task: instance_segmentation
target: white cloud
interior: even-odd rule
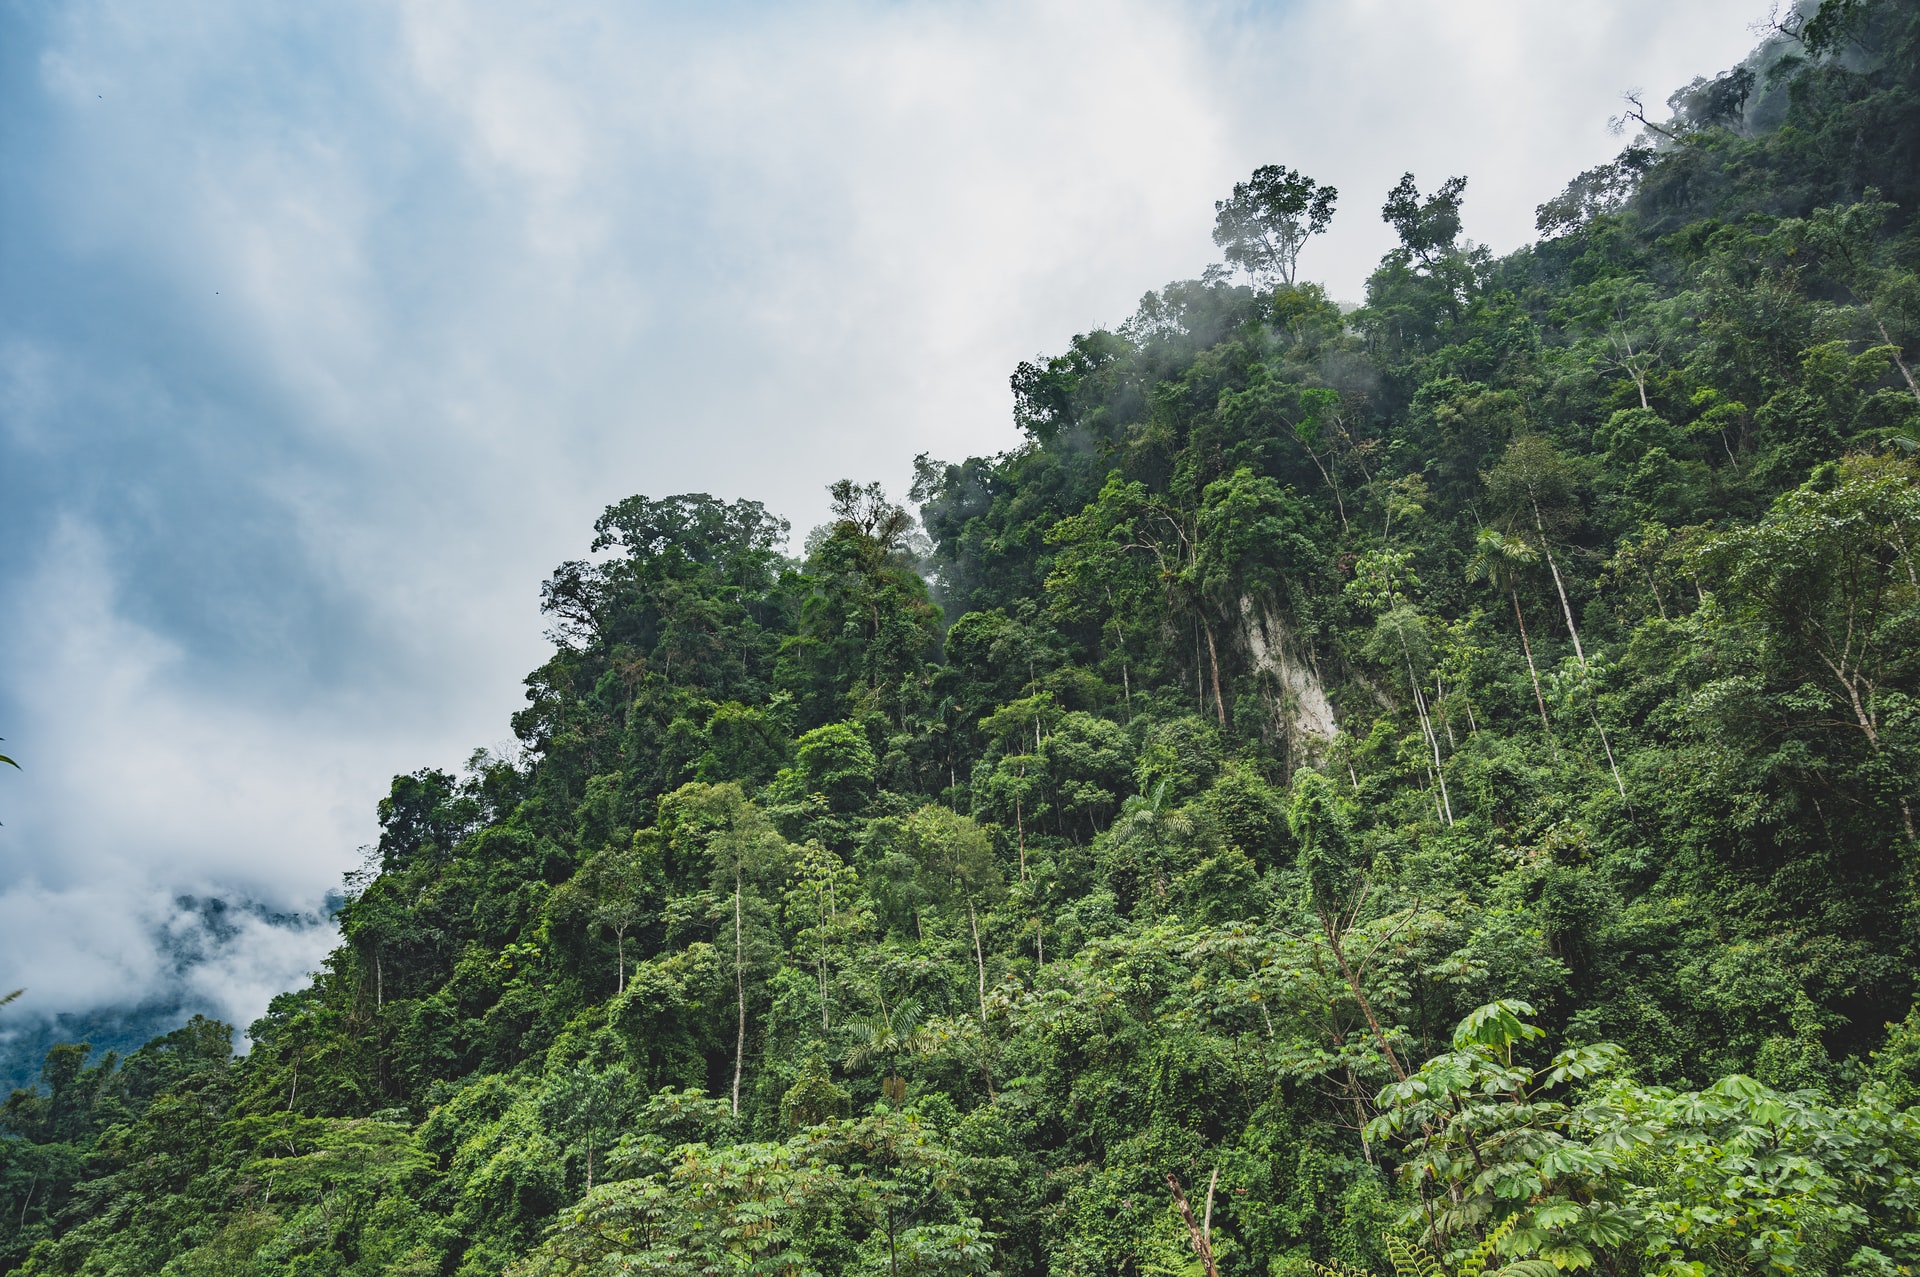
[[[6,794],[10,850],[28,852],[0,898],[0,982],[27,985],[34,995],[27,1009],[80,1009],[166,997],[178,987],[167,942],[191,937],[173,901],[186,894],[296,913],[311,912],[337,876],[340,850],[362,824],[341,798],[381,779],[354,756],[363,743],[182,691],[176,684],[182,648],[118,615],[102,544],[88,529],[67,521],[54,532],[47,556],[8,595],[13,706],[32,727],[31,748],[15,750],[26,769]],[[212,961],[187,976],[195,1002],[244,1017],[265,1007],[260,988],[298,983],[328,946],[326,927],[276,928],[242,915],[235,920],[247,943],[203,946]]]

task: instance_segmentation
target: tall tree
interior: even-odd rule
[[[1546,559],[1578,662],[1584,667],[1586,658],[1565,585],[1553,549],[1554,538],[1578,522],[1577,475],[1566,459],[1547,439],[1530,434],[1513,441],[1497,465],[1485,476],[1488,495],[1510,529],[1531,528],[1533,547]]]
[[[738,1116],[748,1032],[746,895],[759,877],[784,878],[792,850],[758,806],[747,800],[736,784],[705,785],[696,783],[682,787],[663,804],[681,837],[694,841],[708,860],[714,894],[726,901],[736,1017],[734,1048],[732,1054],[731,1112]]]
[[[1422,197],[1410,171],[1391,190],[1382,209],[1382,218],[1394,228],[1404,250],[1421,262],[1431,265],[1442,255],[1453,250],[1462,227],[1460,209],[1468,179],[1458,176],[1449,178],[1429,196]]]
[[[1337,189],[1284,166],[1268,165],[1256,169],[1249,180],[1236,184],[1230,198],[1216,203],[1215,243],[1223,249],[1228,262],[1245,270],[1259,286],[1270,287],[1277,282],[1290,287],[1295,284],[1299,254],[1311,237],[1323,233],[1331,222],[1338,196]]]
[[[1551,736],[1551,726],[1519,599],[1518,585],[1525,572],[1540,560],[1538,552],[1523,539],[1502,534],[1496,529],[1482,528],[1476,536],[1474,554],[1467,564],[1467,576],[1470,581],[1486,580],[1494,589],[1509,594],[1522,647],[1543,728]]]

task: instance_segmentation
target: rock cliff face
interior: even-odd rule
[[[1246,596],[1241,601],[1242,635],[1254,669],[1258,675],[1277,733],[1286,740],[1289,763],[1311,763],[1319,758],[1338,731],[1333,711],[1314,663],[1278,613]]]

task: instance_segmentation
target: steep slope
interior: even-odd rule
[[[281,996],[231,1063],[224,1028],[200,1022],[120,1062],[58,1048],[39,1089],[14,1093],[0,1146],[0,1257],[25,1271],[318,1273],[1301,1272],[1329,1260],[1383,1271],[1390,1246],[1430,1247],[1454,1265],[1489,1237],[1510,1257],[1618,1272],[1897,1272],[1920,1261],[1920,1019],[1914,1016],[1920,796],[1920,395],[1909,360],[1920,325],[1914,146],[1920,132],[1920,11],[1892,0],[1832,0],[1731,74],[1691,86],[1615,165],[1583,175],[1540,212],[1541,241],[1503,260],[1460,243],[1461,182],[1400,186],[1382,211],[1401,236],[1350,315],[1314,286],[1215,272],[1147,294],[1134,319],[1013,374],[1022,446],[998,457],[918,464],[917,522],[874,486],[836,485],[836,518],[788,562],[785,524],[758,505],[694,495],[620,502],[543,588],[557,643],[514,721],[522,754],[396,778],[379,808],[383,837],[341,914],[343,942],[310,989]],[[1231,259],[1257,264],[1246,226],[1222,217]]]

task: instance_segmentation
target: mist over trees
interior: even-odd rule
[[[0,1113],[0,1268],[38,1274],[1333,1274],[1904,1274],[1920,1263],[1920,383],[1920,10],[1894,0],[1831,0],[1779,22],[1743,67],[1676,92],[1664,114],[1628,100],[1626,149],[1539,208],[1539,241],[1502,259],[1466,239],[1467,178],[1406,175],[1378,206],[1397,238],[1350,314],[1306,278],[1338,193],[1280,164],[1261,168],[1214,207],[1224,265],[1146,294],[1133,317],[1012,372],[1019,447],[951,463],[921,456],[907,501],[850,479],[792,559],[788,524],[756,503],[694,494],[620,501],[541,589],[555,644],[512,722],[519,750],[398,777],[377,804],[382,836],[340,915],[342,940],[310,988],[277,997],[236,1060],[230,1027],[199,1019],[121,1059],[62,1044]]]

